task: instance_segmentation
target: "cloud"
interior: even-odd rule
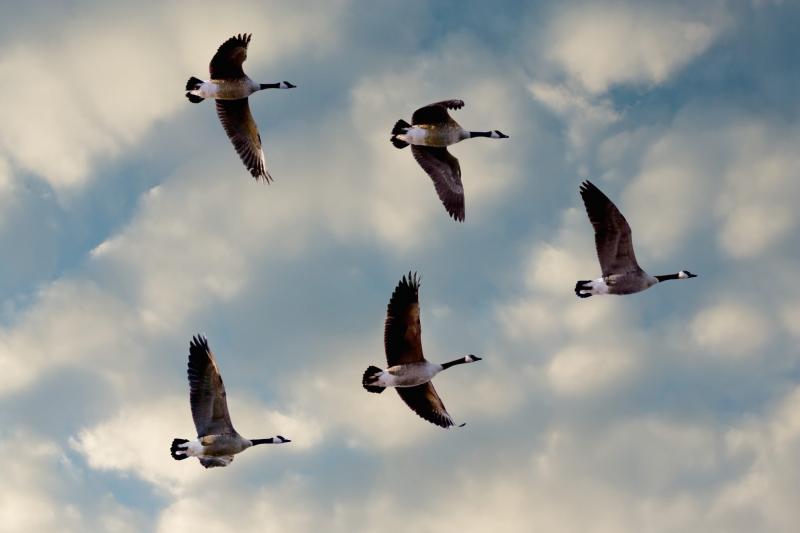
[[[770,335],[768,322],[758,311],[743,303],[737,302],[729,302],[716,304],[699,312],[692,322],[691,330],[696,343],[707,352],[737,357],[755,356],[768,340]]]
[[[635,361],[634,354],[630,353],[625,346],[605,345],[601,348],[593,344],[574,344],[566,347],[555,354],[547,369],[547,374],[553,387],[559,392],[567,394],[574,394],[588,392],[615,384],[626,376],[630,374]]]
[[[754,419],[728,432],[726,436],[727,451],[732,457],[745,458],[747,468],[743,469],[743,475],[721,491],[711,511],[713,516],[728,528],[746,531],[754,528],[765,531],[792,531],[800,519],[800,511],[794,503],[800,496],[800,463],[797,452],[800,446],[800,388],[795,387],[776,406],[772,412],[762,419]]]
[[[41,435],[21,430],[6,434],[0,440],[0,451],[7,457],[14,457],[14,461],[9,462],[4,469],[5,484],[0,490],[0,513],[3,517],[3,528],[8,531],[24,531],[33,533],[54,531],[77,532],[92,530],[101,530],[116,533],[128,533],[140,530],[141,518],[120,504],[107,494],[98,494],[94,502],[88,503],[82,500],[81,493],[87,489],[79,473],[58,445]]]
[[[9,370],[0,388],[0,394],[14,393],[30,385],[42,372],[59,367],[90,363],[119,351],[134,348],[123,341],[125,334],[133,335],[130,308],[112,295],[103,291],[95,284],[87,281],[56,282],[40,292],[38,304],[25,313],[14,327],[0,333],[0,363],[6,365]]]
[[[534,98],[554,112],[562,116],[568,126],[567,137],[573,148],[579,151],[584,150],[603,132],[610,126],[621,119],[620,113],[615,110],[611,102],[603,98],[594,98],[580,90],[573,89],[563,84],[552,84],[540,81],[534,81],[529,85],[529,89]]]
[[[712,5],[699,9],[693,4],[682,5],[657,3],[606,2],[573,4],[556,15],[548,32],[546,56],[582,87],[594,95],[605,92],[612,86],[622,84],[657,84],[663,82],[674,72],[705,51],[728,23],[723,13]]]

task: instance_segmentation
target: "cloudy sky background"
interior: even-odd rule
[[[797,53],[798,2],[761,0],[554,2],[414,1],[238,2],[235,10],[197,1],[0,3],[0,76],[4,94],[0,124],[0,411],[4,482],[0,488],[0,527],[7,531],[260,531],[581,532],[794,532],[800,522],[800,258],[797,233],[800,192],[800,71]],[[415,417],[394,394],[368,395],[358,383],[366,365],[384,362],[382,332],[386,302],[403,272],[420,271],[423,344],[432,361],[479,353],[484,361],[445,373],[435,383],[455,420],[469,422],[464,429],[444,431]],[[219,125],[212,104],[189,105],[181,90],[190,74],[202,77],[217,45],[238,32],[253,32],[246,71],[260,82],[291,80],[298,89],[260,93],[251,100],[275,183],[267,186],[249,179]],[[292,445],[254,449],[224,469],[206,471],[193,461],[175,462],[167,452],[173,436],[193,437],[185,373],[188,340],[196,331],[207,334],[225,377],[233,421],[244,436],[287,435]],[[474,140],[451,149],[462,162],[467,223],[451,222],[412,156],[389,145],[388,130],[422,104],[451,97],[466,100],[456,117],[467,129],[501,129],[510,140]],[[587,176],[617,202],[634,229],[638,259],[651,274],[690,269],[701,277],[624,298],[576,299],[573,282],[599,275],[591,230],[576,189]]]

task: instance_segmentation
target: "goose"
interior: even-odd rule
[[[228,466],[234,460],[234,455],[256,445],[288,443],[292,441],[279,435],[275,437],[263,439],[246,439],[239,435],[232,424],[227,405],[225,388],[213,353],[210,349],[206,338],[201,335],[195,335],[190,343],[187,375],[190,387],[190,402],[192,414],[197,433],[197,439],[191,441],[180,438],[174,438],[169,452],[176,461],[196,456],[205,468]]]
[[[419,281],[416,273],[403,276],[392,295],[387,310],[384,333],[384,342],[388,368],[384,370],[370,365],[363,374],[362,385],[368,392],[381,393],[388,387],[395,387],[402,400],[420,417],[432,423],[445,428],[455,425],[431,382],[432,378],[442,371],[453,366],[480,361],[480,357],[470,354],[452,361],[440,364],[429,362],[422,356],[420,314],[418,295]]]
[[[660,282],[677,279],[690,279],[698,276],[685,269],[673,274],[653,276],[648,274],[638,265],[633,248],[631,230],[625,218],[611,200],[593,184],[587,180],[581,184],[580,191],[588,216],[595,230],[595,244],[603,276],[594,280],[580,280],[575,284],[575,294],[583,299],[593,295],[608,294],[624,295],[636,293],[647,289]]]
[[[267,89],[289,89],[297,87],[286,81],[274,83],[256,83],[243,72],[242,65],[247,57],[247,49],[252,34],[240,34],[230,38],[220,46],[210,62],[210,80],[206,81],[192,76],[186,83],[186,97],[193,103],[199,103],[208,97],[216,100],[217,113],[223,127],[245,166],[256,180],[263,179],[268,183],[273,179],[266,168],[266,162],[258,129],[249,108],[248,97],[256,91]]]
[[[455,99],[433,103],[418,109],[412,114],[412,125],[403,120],[398,120],[392,129],[390,141],[398,150],[411,145],[411,151],[417,162],[433,181],[438,195],[449,215],[459,222],[463,222],[465,218],[464,196],[459,160],[449,153],[446,147],[466,139],[477,137],[500,139],[510,137],[497,130],[487,131],[468,131],[461,127],[448,113],[448,109],[457,110],[465,106],[462,100]]]

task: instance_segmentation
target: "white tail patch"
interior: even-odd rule
[[[201,86],[198,89],[189,91],[192,94],[194,94],[203,98],[215,98],[219,91],[218,85],[212,82],[203,82]]]
[[[597,279],[590,282],[590,288],[588,292],[593,295],[598,295],[609,294],[609,288],[602,277]]]
[[[377,377],[376,381],[373,384],[384,388],[396,386],[396,381],[395,376],[386,371],[382,371]]]
[[[187,443],[180,445],[180,448],[185,449],[185,454],[192,457],[198,457],[203,455],[203,445],[197,440],[192,440]]]
[[[396,135],[397,138],[409,144],[416,145],[425,145],[429,133],[428,129],[412,126],[403,134]]]

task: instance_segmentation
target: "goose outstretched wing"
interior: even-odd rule
[[[595,230],[595,240],[598,257],[602,272],[604,277],[613,274],[621,274],[640,270],[633,248],[631,229],[625,218],[611,200],[594,185],[586,180],[580,187],[580,192],[589,218]]]
[[[456,110],[460,109],[464,106],[464,102],[459,99],[455,99],[437,102],[427,105],[416,110],[412,116],[412,125],[429,124],[434,124],[445,123],[453,120],[448,113],[448,109]]]
[[[272,179],[266,168],[266,162],[262,147],[261,138],[255,121],[251,113],[247,98],[233,100],[216,100],[217,111],[219,119],[229,138],[245,166],[253,177],[257,180],[263,178],[269,183]]]
[[[242,66],[247,57],[247,48],[251,38],[251,34],[240,34],[230,38],[220,46],[210,62],[209,70],[212,79],[223,80],[239,79],[245,77]]]
[[[459,161],[444,147],[436,147],[412,145],[411,150],[417,162],[430,177],[434,184],[437,193],[445,208],[452,218],[460,222],[465,219],[464,191],[461,179],[461,173]]]
[[[227,406],[225,388],[213,354],[210,349],[207,341],[202,335],[194,336],[190,344],[190,349],[187,372],[190,386],[190,402],[192,414],[198,438],[208,435],[235,434]]]
[[[411,387],[396,387],[397,392],[404,401],[417,415],[426,420],[441,427],[445,428],[455,425],[431,382]]]
[[[419,279],[416,273],[403,277],[393,293],[387,308],[384,333],[384,340],[387,363],[391,366],[424,361],[421,343],[421,334],[420,311],[418,297]]]
[[[227,455],[223,456],[214,456],[200,457],[199,460],[200,462],[205,468],[222,467],[228,466],[234,459],[234,455]]]

